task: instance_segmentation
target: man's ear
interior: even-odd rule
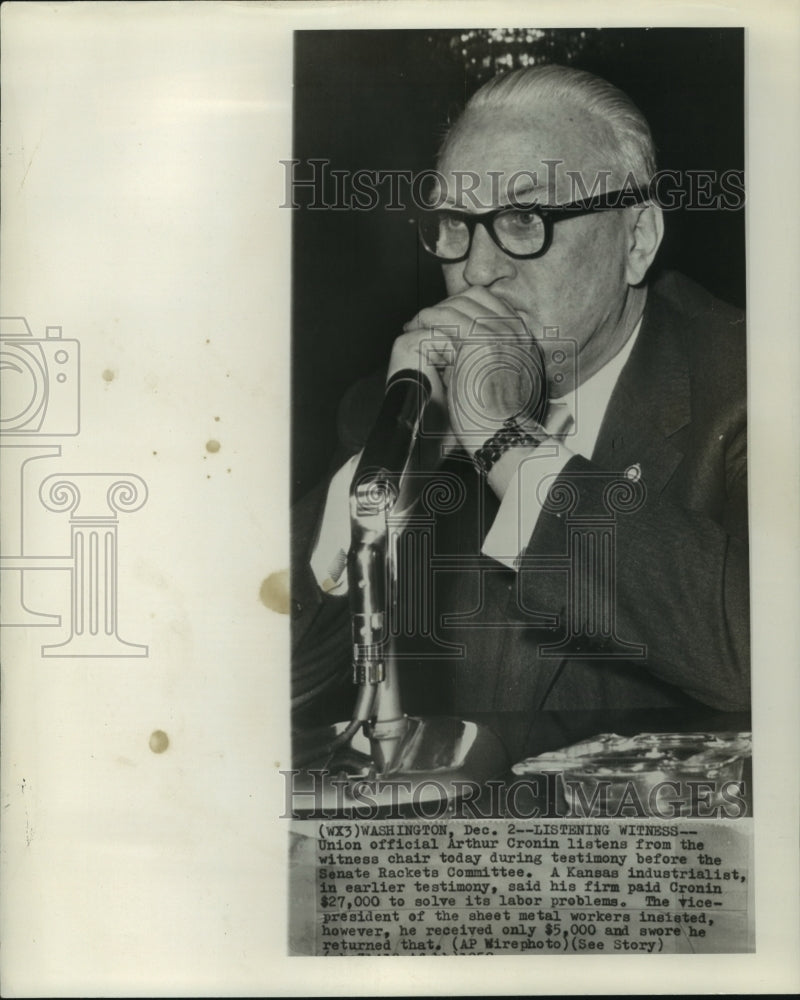
[[[633,219],[629,231],[629,241],[626,265],[626,280],[631,286],[640,284],[644,279],[654,259],[663,237],[664,230],[663,213],[659,205],[649,204],[644,206],[630,209]]]

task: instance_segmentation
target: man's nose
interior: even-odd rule
[[[472,243],[464,271],[464,279],[472,286],[488,286],[501,277],[511,277],[515,272],[515,261],[498,247],[484,225],[480,223],[475,226]]]

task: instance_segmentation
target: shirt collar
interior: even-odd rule
[[[631,354],[639,335],[642,323],[640,318],[621,350],[590,378],[558,401],[557,409],[563,415],[566,411],[571,414],[574,422],[565,442],[571,450],[590,458],[599,434],[600,427],[613,392],[621,373]]]

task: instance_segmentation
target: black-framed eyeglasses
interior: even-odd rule
[[[438,260],[453,263],[464,261],[470,254],[475,228],[478,224],[483,225],[496,245],[509,256],[515,259],[531,259],[544,255],[551,245],[554,224],[565,219],[593,213],[635,206],[647,200],[650,193],[644,189],[630,187],[562,205],[554,206],[514,203],[482,213],[469,213],[450,208],[438,208],[425,211],[417,220],[420,239],[424,249]]]

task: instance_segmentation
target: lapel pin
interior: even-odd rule
[[[638,481],[641,477],[642,473],[641,467],[639,463],[635,463],[627,468],[625,471],[625,477],[634,482]]]

